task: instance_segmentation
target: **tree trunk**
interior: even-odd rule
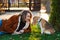
[[[49,21],[53,26],[54,27],[56,31],[60,31],[60,0],[52,0],[51,9],[51,13]]]

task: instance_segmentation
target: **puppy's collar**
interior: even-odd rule
[[[39,22],[43,19],[41,18],[37,21]]]

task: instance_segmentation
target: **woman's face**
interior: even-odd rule
[[[30,20],[30,15],[31,14],[27,13],[25,21],[29,22]]]

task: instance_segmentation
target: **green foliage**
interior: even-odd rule
[[[0,40],[60,40],[60,32],[56,32],[56,33],[50,35],[44,34],[35,33],[33,34],[29,33],[25,33],[18,35],[14,35],[8,34],[0,35]]]
[[[52,0],[51,9],[51,14],[49,20],[49,21],[53,26],[56,30],[56,31],[60,31],[60,0]]]

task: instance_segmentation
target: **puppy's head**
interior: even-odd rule
[[[37,23],[39,18],[41,17],[37,16],[34,16],[33,18],[33,22],[36,23]]]

